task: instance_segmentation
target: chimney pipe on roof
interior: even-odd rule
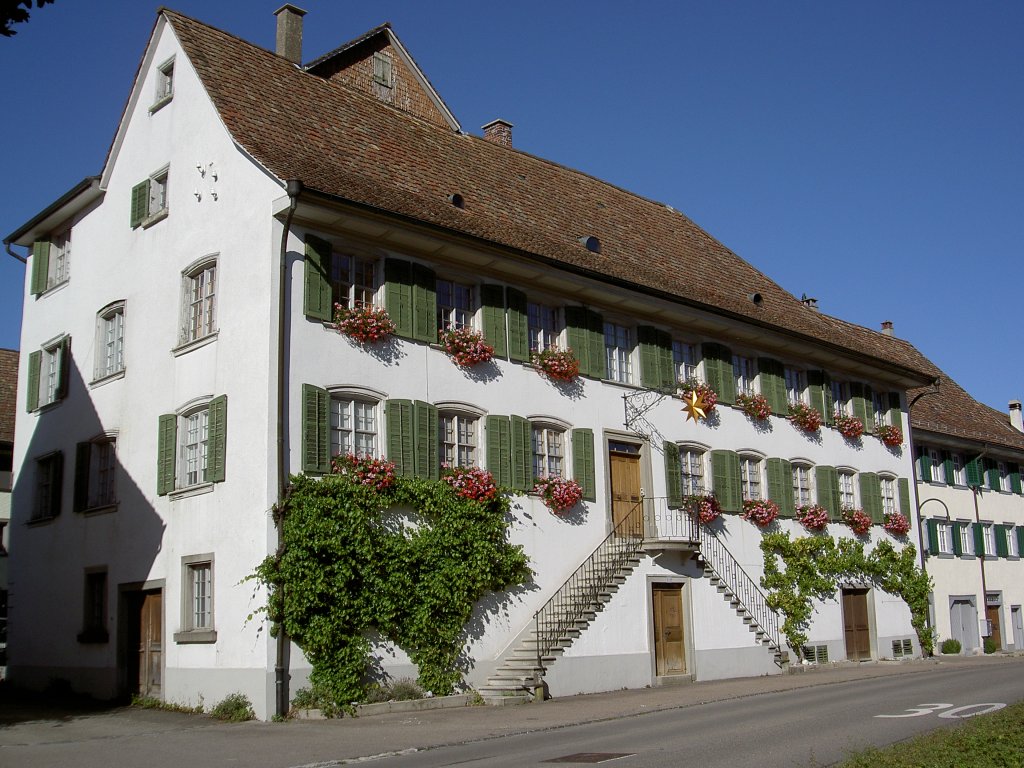
[[[276,41],[276,54],[296,64],[301,64],[302,46],[303,16],[308,12],[289,3],[287,3],[273,13],[277,18]]]
[[[511,148],[512,146],[512,132],[513,124],[505,120],[498,118],[481,127],[484,132],[484,139],[492,143]]]
[[[808,297],[805,292],[801,297],[801,303],[802,303],[809,308],[819,312],[818,305],[818,299],[813,297]]]
[[[1018,431],[1024,432],[1024,414],[1022,414],[1022,403],[1018,400],[1013,400],[1009,402],[1009,413],[1011,425]]]
[[[881,324],[881,333],[888,336],[894,336],[893,321],[883,321]]]

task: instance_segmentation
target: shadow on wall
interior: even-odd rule
[[[27,435],[23,465],[18,469],[12,495],[8,653],[8,677],[13,684],[36,690],[67,688],[103,699],[126,698],[135,693],[159,695],[163,667],[161,639],[170,633],[163,627],[162,582],[148,581],[161,546],[165,524],[152,506],[156,488],[141,490],[121,462],[119,439],[129,436],[134,443],[145,443],[138,435],[118,434],[119,423],[101,423],[88,387],[72,355],[66,366],[65,398],[38,411],[16,437],[20,450]],[[157,429],[156,415],[150,425],[144,418],[135,429]],[[104,385],[117,391],[125,382],[112,381]]]

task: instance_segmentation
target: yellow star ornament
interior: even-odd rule
[[[706,411],[707,405],[704,399],[695,391],[691,391],[688,395],[683,398],[684,405],[683,410],[687,415],[687,420],[693,419],[696,422],[707,417]]]

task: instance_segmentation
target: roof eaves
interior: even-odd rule
[[[34,234],[45,221],[59,214],[64,218],[70,217],[84,208],[103,194],[99,186],[100,178],[97,174],[85,178],[60,197],[13,232],[3,239],[5,244],[30,245]]]

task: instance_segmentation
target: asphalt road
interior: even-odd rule
[[[490,768],[584,764],[581,758],[593,756],[589,764],[604,764],[622,768],[644,768],[692,766],[703,768],[770,768],[774,766],[828,766],[869,745],[884,746],[933,729],[952,726],[972,716],[1024,698],[1024,664],[1010,668],[960,669],[915,676],[868,680],[751,697],[554,730],[420,752],[373,761],[375,768],[426,768],[486,766]]]

